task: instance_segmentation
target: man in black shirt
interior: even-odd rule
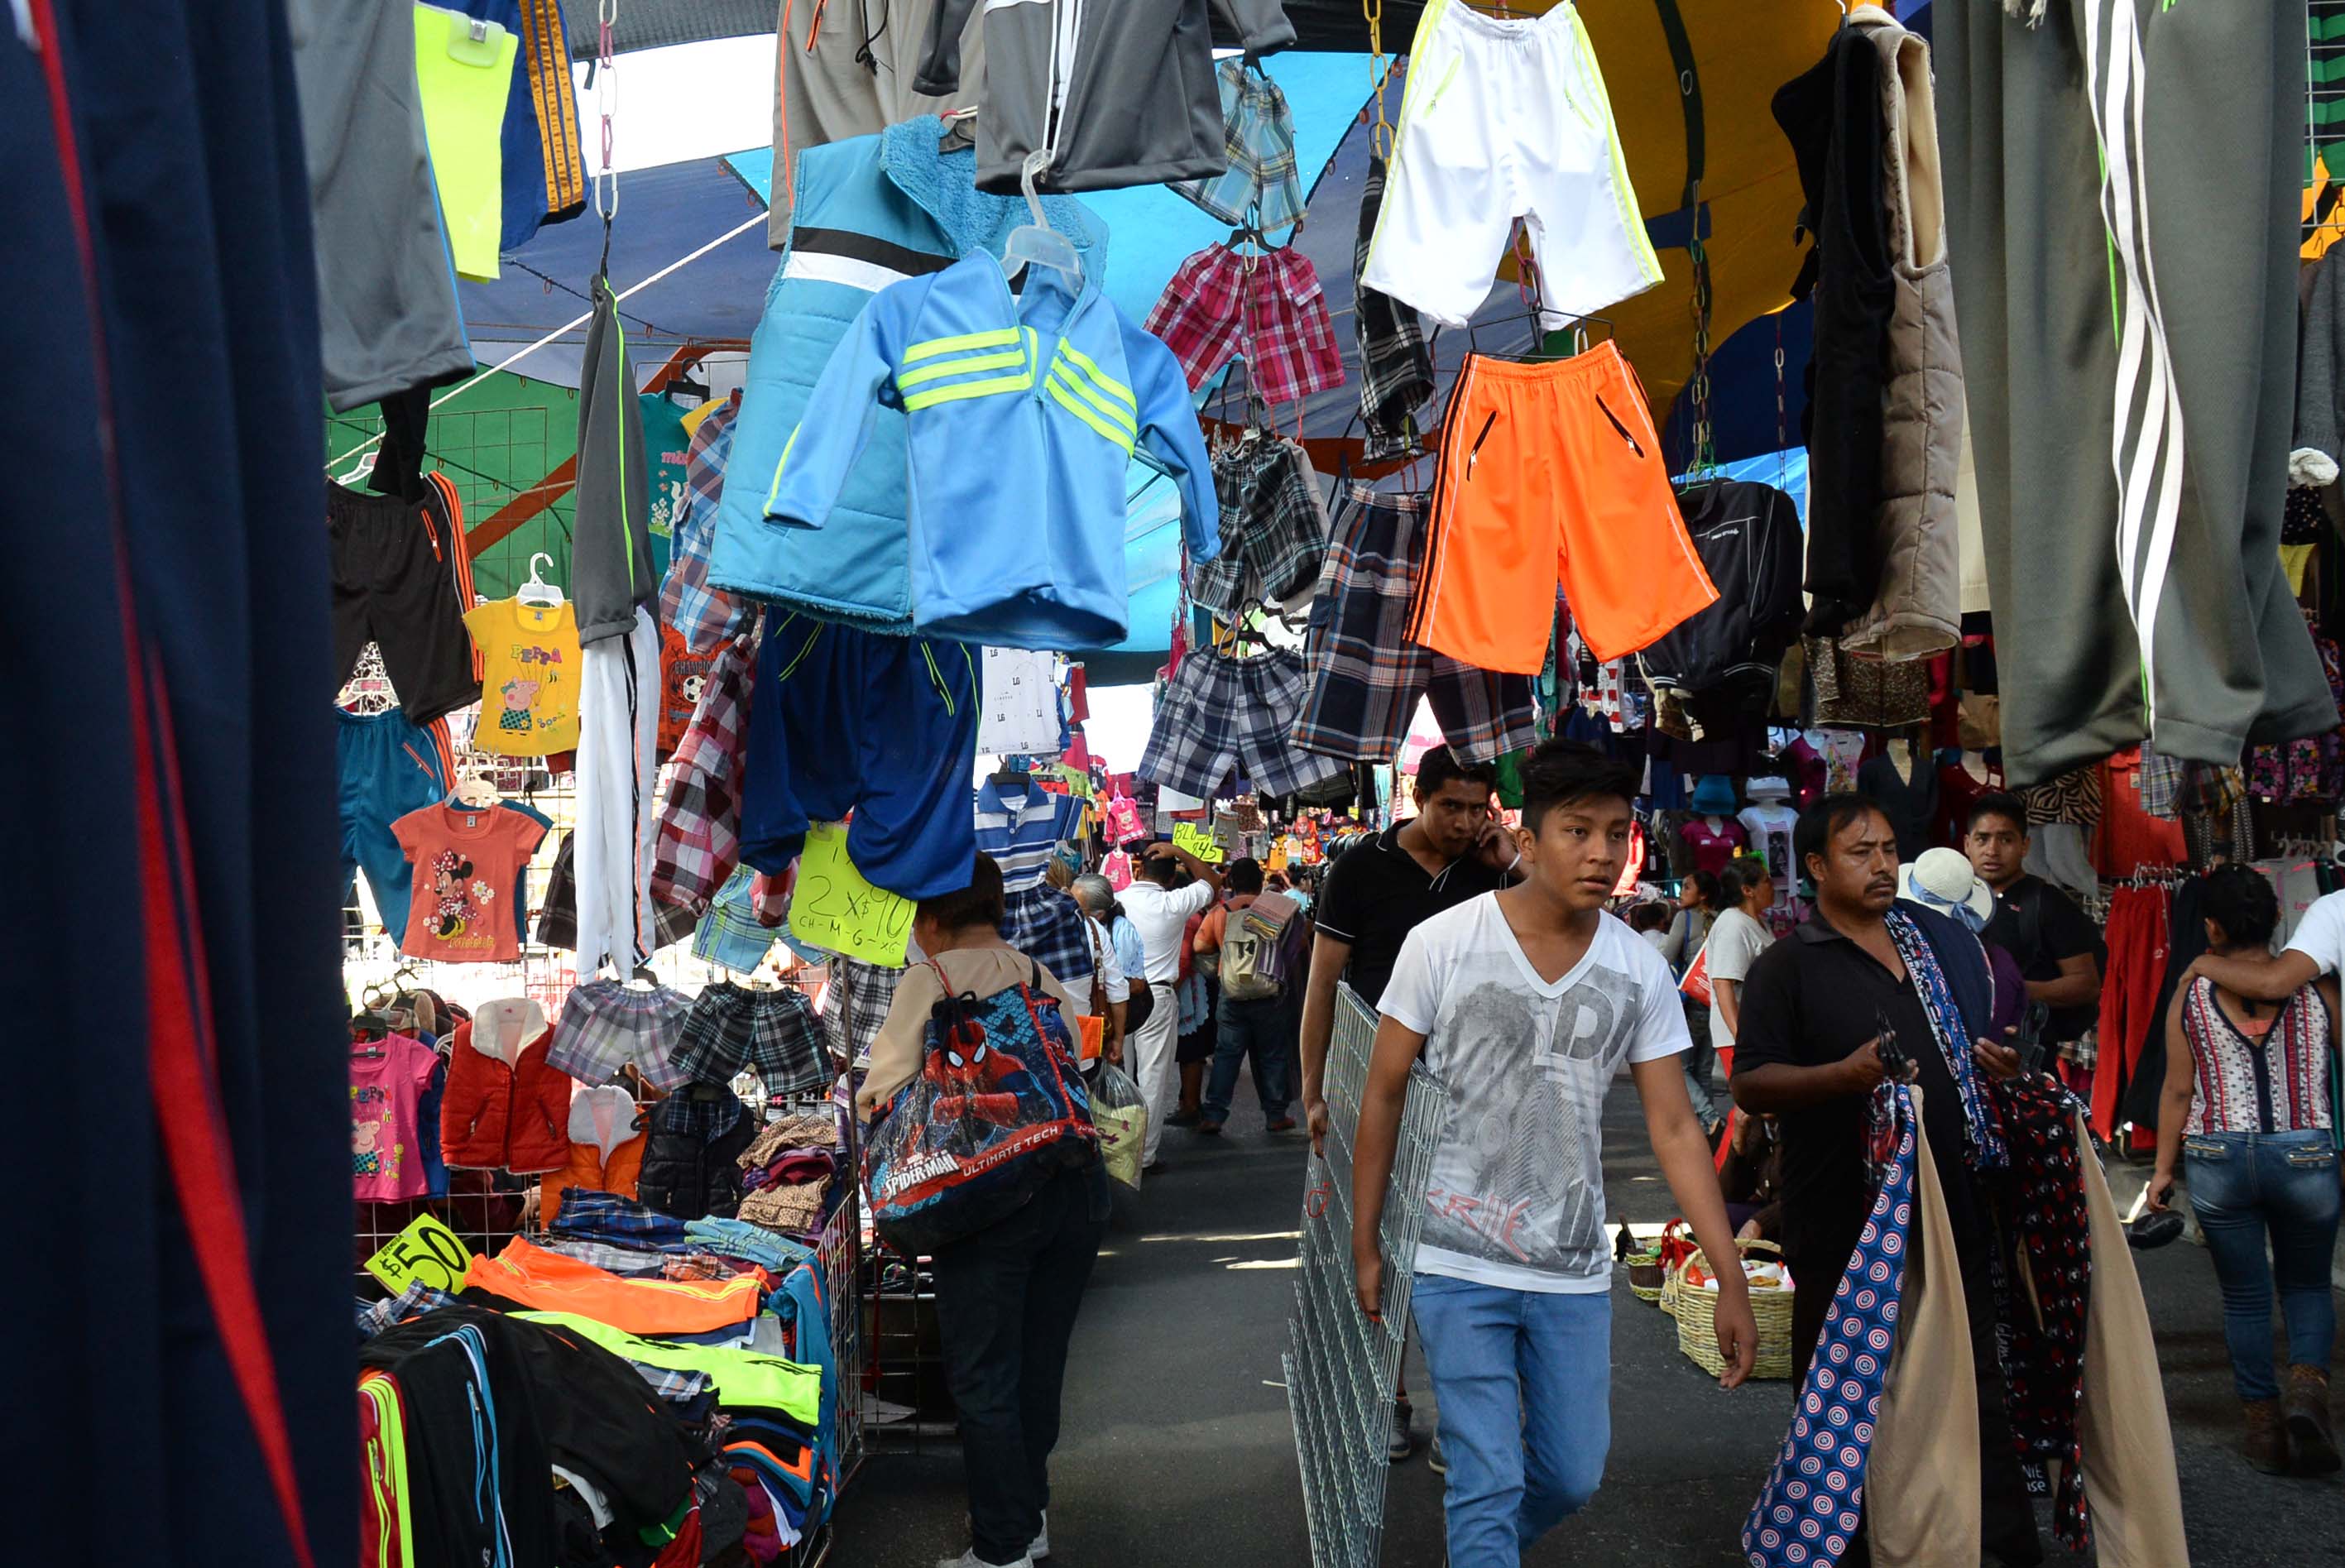
[[[2030,1000],[2052,1009],[2045,1038],[2055,1044],[2075,1042],[2096,1022],[2102,980],[2101,944],[2089,919],[2065,892],[2023,870],[2029,845],[2025,806],[2015,795],[1992,791],[1978,798],[1968,811],[1964,847],[1974,871],[1995,894],[1995,913],[1981,934],[1983,941],[2004,948],[2019,965]]]
[[[1731,1090],[1741,1111],[1778,1116],[1782,1246],[1796,1288],[1792,1325],[1796,1390],[1802,1387],[1835,1289],[1859,1239],[1873,1197],[1865,1166],[1865,1105],[1885,1074],[1879,1046],[1884,1023],[1913,1066],[1922,1095],[1923,1122],[1957,1244],[1979,1390],[1984,1542],[2005,1564],[2035,1564],[2044,1555],[2012,1441],[1995,1343],[1995,1297],[1986,1262],[1994,1237],[1988,1198],[1964,1158],[1964,1120],[1959,1090],[1883,918],[1896,898],[1898,858],[1893,826],[1874,803],[1858,795],[1828,795],[1803,812],[1794,834],[1794,854],[1816,884],[1817,904],[1812,918],[1754,961],[1744,986]],[[2017,1072],[2017,1053],[1980,1041],[1972,1047],[1980,1067],[2000,1077]],[[1841,1561],[1846,1566],[1872,1562],[1862,1538]]]
[[[1419,812],[1413,819],[1352,846],[1328,867],[1313,910],[1315,932],[1299,1032],[1304,1100],[1314,1151],[1323,1156],[1330,1117],[1324,1095],[1325,1070],[1334,1023],[1338,981],[1345,981],[1372,1008],[1378,1004],[1405,937],[1424,921],[1467,900],[1509,885],[1519,853],[1492,809],[1497,773],[1491,765],[1463,765],[1444,747],[1436,747],[1421,758],[1413,788]],[[1389,1454],[1398,1461],[1413,1451],[1406,1385],[1397,1390]]]

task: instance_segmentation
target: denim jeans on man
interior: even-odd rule
[[[1590,1500],[1601,1478],[1609,1441],[1610,1300],[1608,1293],[1535,1293],[1422,1273],[1415,1276],[1411,1304],[1438,1405],[1438,1434],[1448,1469],[1444,1500],[1449,1568],[1512,1568],[1533,1542]]]
[[[934,1254],[939,1329],[948,1383],[957,1406],[975,1553],[984,1563],[1017,1563],[1039,1532],[1049,1500],[1048,1461],[1059,1435],[1062,1380],[1071,1330],[1106,1226],[1111,1203],[1102,1166],[1056,1176],[1025,1205],[998,1224]]]
[[[2287,1331],[2290,1364],[2328,1368],[2337,1323],[2330,1285],[2331,1260],[2340,1220],[2340,1192],[2336,1146],[2330,1131],[2315,1129],[2275,1134],[2237,1133],[2185,1135],[2183,1151],[2188,1195],[2214,1262],[2223,1299],[2226,1337],[2238,1397],[2252,1400],[2279,1396],[2272,1350],[2271,1315],[2275,1279]]]
[[[1292,1003],[1285,996],[1242,1002],[1223,994],[1217,1004],[1218,1036],[1203,1101],[1203,1119],[1214,1125],[1227,1120],[1236,1084],[1240,1055],[1249,1056],[1254,1085],[1266,1120],[1274,1121],[1284,1115],[1294,1095],[1292,1078],[1296,1049],[1297,1022]]]

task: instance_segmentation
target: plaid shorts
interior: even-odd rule
[[[1213,477],[1220,505],[1220,550],[1215,558],[1193,568],[1190,593],[1194,603],[1233,618],[1254,604],[1286,600],[1310,588],[1319,575],[1327,544],[1327,517],[1320,498],[1316,476],[1302,446],[1276,437],[1252,437],[1213,457]]]
[[[1241,57],[1223,60],[1217,71],[1228,168],[1221,176],[1173,184],[1171,188],[1223,223],[1242,224],[1252,216],[1255,229],[1267,236],[1301,223],[1306,202],[1300,181],[1293,119],[1282,89],[1264,73],[1248,73]]]
[[[1071,895],[1045,884],[1039,884],[1008,893],[1002,935],[1011,947],[1041,964],[1065,987],[1091,974],[1094,967],[1088,925]]]
[[[1482,763],[1536,743],[1531,677],[1481,670],[1408,640],[1406,630],[1423,565],[1430,494],[1380,494],[1355,484],[1344,497],[1311,612],[1304,653],[1311,686],[1294,740],[1304,750],[1353,760],[1391,762],[1399,755],[1421,694],[1427,697],[1447,743],[1461,760]]]
[[[853,1064],[866,1056],[888,1016],[902,971],[838,954],[827,960],[828,983],[823,998],[821,1015],[833,1054]]]
[[[690,1081],[726,1084],[744,1069],[756,1073],[771,1096],[812,1093],[826,1087],[832,1076],[828,1056],[817,1036],[817,1023],[810,1004],[796,989],[753,990],[718,980],[705,987],[684,1023],[672,1063]]]
[[[632,1062],[648,1084],[665,1093],[690,1081],[674,1061],[672,1053],[693,1002],[665,985],[646,991],[634,989],[616,980],[590,980],[573,988],[566,1001],[547,1056],[547,1064],[586,1084],[598,1084],[614,1081],[622,1066]]]
[[[1233,357],[1242,353],[1248,359],[1254,390],[1270,402],[1285,402],[1343,386],[1345,372],[1318,275],[1310,260],[1290,246],[1244,257],[1223,244],[1214,244],[1185,259],[1148,316],[1144,328],[1162,340],[1182,363],[1193,392],[1200,388]]]
[[[693,953],[706,962],[745,972],[759,967],[780,933],[758,921],[751,901],[756,873],[746,864],[736,867],[700,921],[692,946]]]
[[[1435,391],[1433,361],[1416,310],[1372,289],[1355,289],[1355,326],[1361,376],[1361,411],[1367,433],[1362,456],[1370,462],[1412,450],[1419,436],[1413,412],[1431,399]],[[1355,256],[1355,279],[1365,270],[1386,179],[1385,161],[1372,156],[1362,199]]]
[[[1301,656],[1278,648],[1240,659],[1202,647],[1184,657],[1156,707],[1155,720],[1138,774],[1160,786],[1205,799],[1240,792],[1238,779],[1260,796],[1288,796],[1316,786],[1347,771],[1339,761],[1296,749],[1290,734],[1304,700],[1306,682]]]

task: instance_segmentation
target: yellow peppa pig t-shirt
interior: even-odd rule
[[[482,710],[473,742],[478,751],[504,756],[538,757],[576,749],[579,740],[578,707],[581,648],[573,606],[536,606],[511,599],[477,606],[463,616],[482,661]]]

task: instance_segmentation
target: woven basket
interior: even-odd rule
[[[1721,1375],[1727,1367],[1717,1348],[1714,1319],[1718,1292],[1683,1283],[1685,1267],[1702,1256],[1698,1248],[1671,1274],[1667,1302],[1673,1304],[1680,1351],[1713,1376]],[[1755,1379],[1789,1379],[1792,1373],[1792,1329],[1793,1292],[1789,1289],[1752,1288],[1749,1292],[1758,1331],[1758,1342],[1751,1377]],[[1780,1247],[1756,1239],[1737,1243],[1743,1254],[1760,1251],[1780,1255]]]
[[[1648,1302],[1659,1302],[1667,1282],[1669,1271],[1661,1262],[1658,1251],[1633,1254],[1627,1259],[1629,1289],[1639,1298]]]

